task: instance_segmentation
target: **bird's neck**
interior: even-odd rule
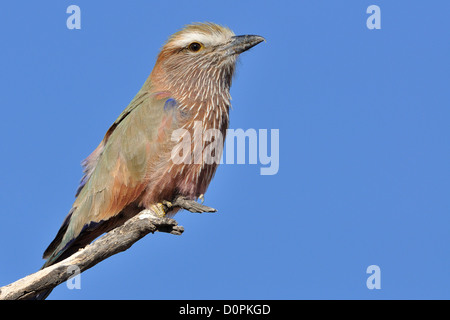
[[[230,89],[232,73],[223,71],[211,72],[207,72],[207,70],[191,71],[196,73],[196,77],[188,77],[187,73],[178,77],[172,77],[159,66],[157,64],[149,78],[152,92],[165,92],[178,102],[180,110],[187,115],[186,127],[190,127],[194,125],[195,121],[202,121],[204,130],[211,129],[218,129],[222,131],[227,130],[229,119],[229,111],[231,103]]]

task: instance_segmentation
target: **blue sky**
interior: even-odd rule
[[[449,299],[450,276],[449,189],[450,50],[448,21],[449,3],[445,1],[309,1],[136,1],[130,2],[108,1],[17,1],[2,4],[0,11],[0,101],[2,120],[0,128],[1,164],[0,285],[5,285],[41,268],[41,254],[53,238],[71,206],[81,173],[80,163],[97,145],[108,128],[137,92],[152,69],[158,50],[169,35],[192,21],[211,21],[229,26],[237,34],[260,34],[268,40],[242,55],[232,89],[231,128],[280,129],[280,163],[277,175],[260,176],[260,164],[221,165],[206,195],[206,204],[219,209],[217,214],[180,213],[175,217],[186,230],[182,236],[159,234],[146,236],[129,250],[103,262],[81,275],[81,290],[70,290],[62,283],[49,298],[53,299]],[[81,30],[66,29],[66,8],[73,3],[81,7]],[[374,3],[381,8],[381,30],[368,30],[366,8]],[[381,290],[368,290],[366,268],[377,264],[381,270]]]

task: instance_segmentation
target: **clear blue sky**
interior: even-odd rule
[[[64,283],[51,294],[50,299],[339,299],[450,298],[450,235],[449,231],[450,151],[450,53],[449,2],[445,1],[178,1],[77,1],[19,1],[3,3],[0,9],[0,103],[2,115],[0,130],[1,164],[0,286],[40,269],[42,252],[53,238],[73,202],[81,171],[80,162],[96,147],[107,129],[138,91],[152,69],[158,50],[167,37],[189,22],[210,21],[229,26],[237,34],[260,34],[268,40],[242,55],[232,89],[231,128],[280,129],[280,162],[278,175],[260,176],[260,165],[221,165],[206,195],[206,204],[220,209],[218,214],[179,213],[175,219],[187,229],[181,237],[163,234],[148,235],[129,250],[104,261],[82,275],[81,290],[68,290]],[[81,7],[81,30],[66,29],[66,8],[73,3]],[[381,290],[370,290],[366,286],[366,267],[377,264],[381,269]],[[373,3],[381,7],[381,31],[366,28],[367,7]]]

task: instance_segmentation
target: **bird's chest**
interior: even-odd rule
[[[159,156],[151,177],[146,198],[148,203],[172,199],[178,195],[182,195],[194,199],[205,192],[221,160],[228,120],[228,110],[215,110],[215,112],[207,113],[201,113],[178,126],[180,119],[172,119],[172,130],[163,130],[164,134],[169,135],[163,140],[167,141],[159,152]]]
[[[221,118],[219,112],[207,114],[202,118],[195,119],[185,127],[175,131],[171,138],[175,142],[171,151],[171,162],[169,171],[173,171],[176,183],[176,188],[181,194],[191,197],[195,197],[205,193],[208,186],[214,175],[217,168],[221,161],[223,150],[226,131],[228,124],[228,117],[226,120]]]

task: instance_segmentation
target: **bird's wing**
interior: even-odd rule
[[[109,139],[109,138],[119,124],[135,109],[145,102],[149,95],[148,91],[141,90],[136,96],[130,104],[123,111],[116,120],[110,127],[106,133],[104,138],[98,146],[82,163],[84,176],[82,178],[79,186],[76,192],[76,197],[77,197],[90,177],[96,166],[105,146]]]
[[[165,120],[171,117],[170,112],[164,107],[168,97],[160,97],[146,93],[135,96],[135,98],[109,129],[100,145],[93,153],[85,166],[85,175],[72,208],[56,237],[44,253],[44,258],[49,258],[48,264],[54,263],[61,254],[82,234],[95,229],[96,225],[109,219],[120,213],[126,206],[136,201],[148,184],[147,173],[150,161],[157,156],[159,143],[168,138],[163,136],[166,132],[165,127],[171,125],[171,121]]]

